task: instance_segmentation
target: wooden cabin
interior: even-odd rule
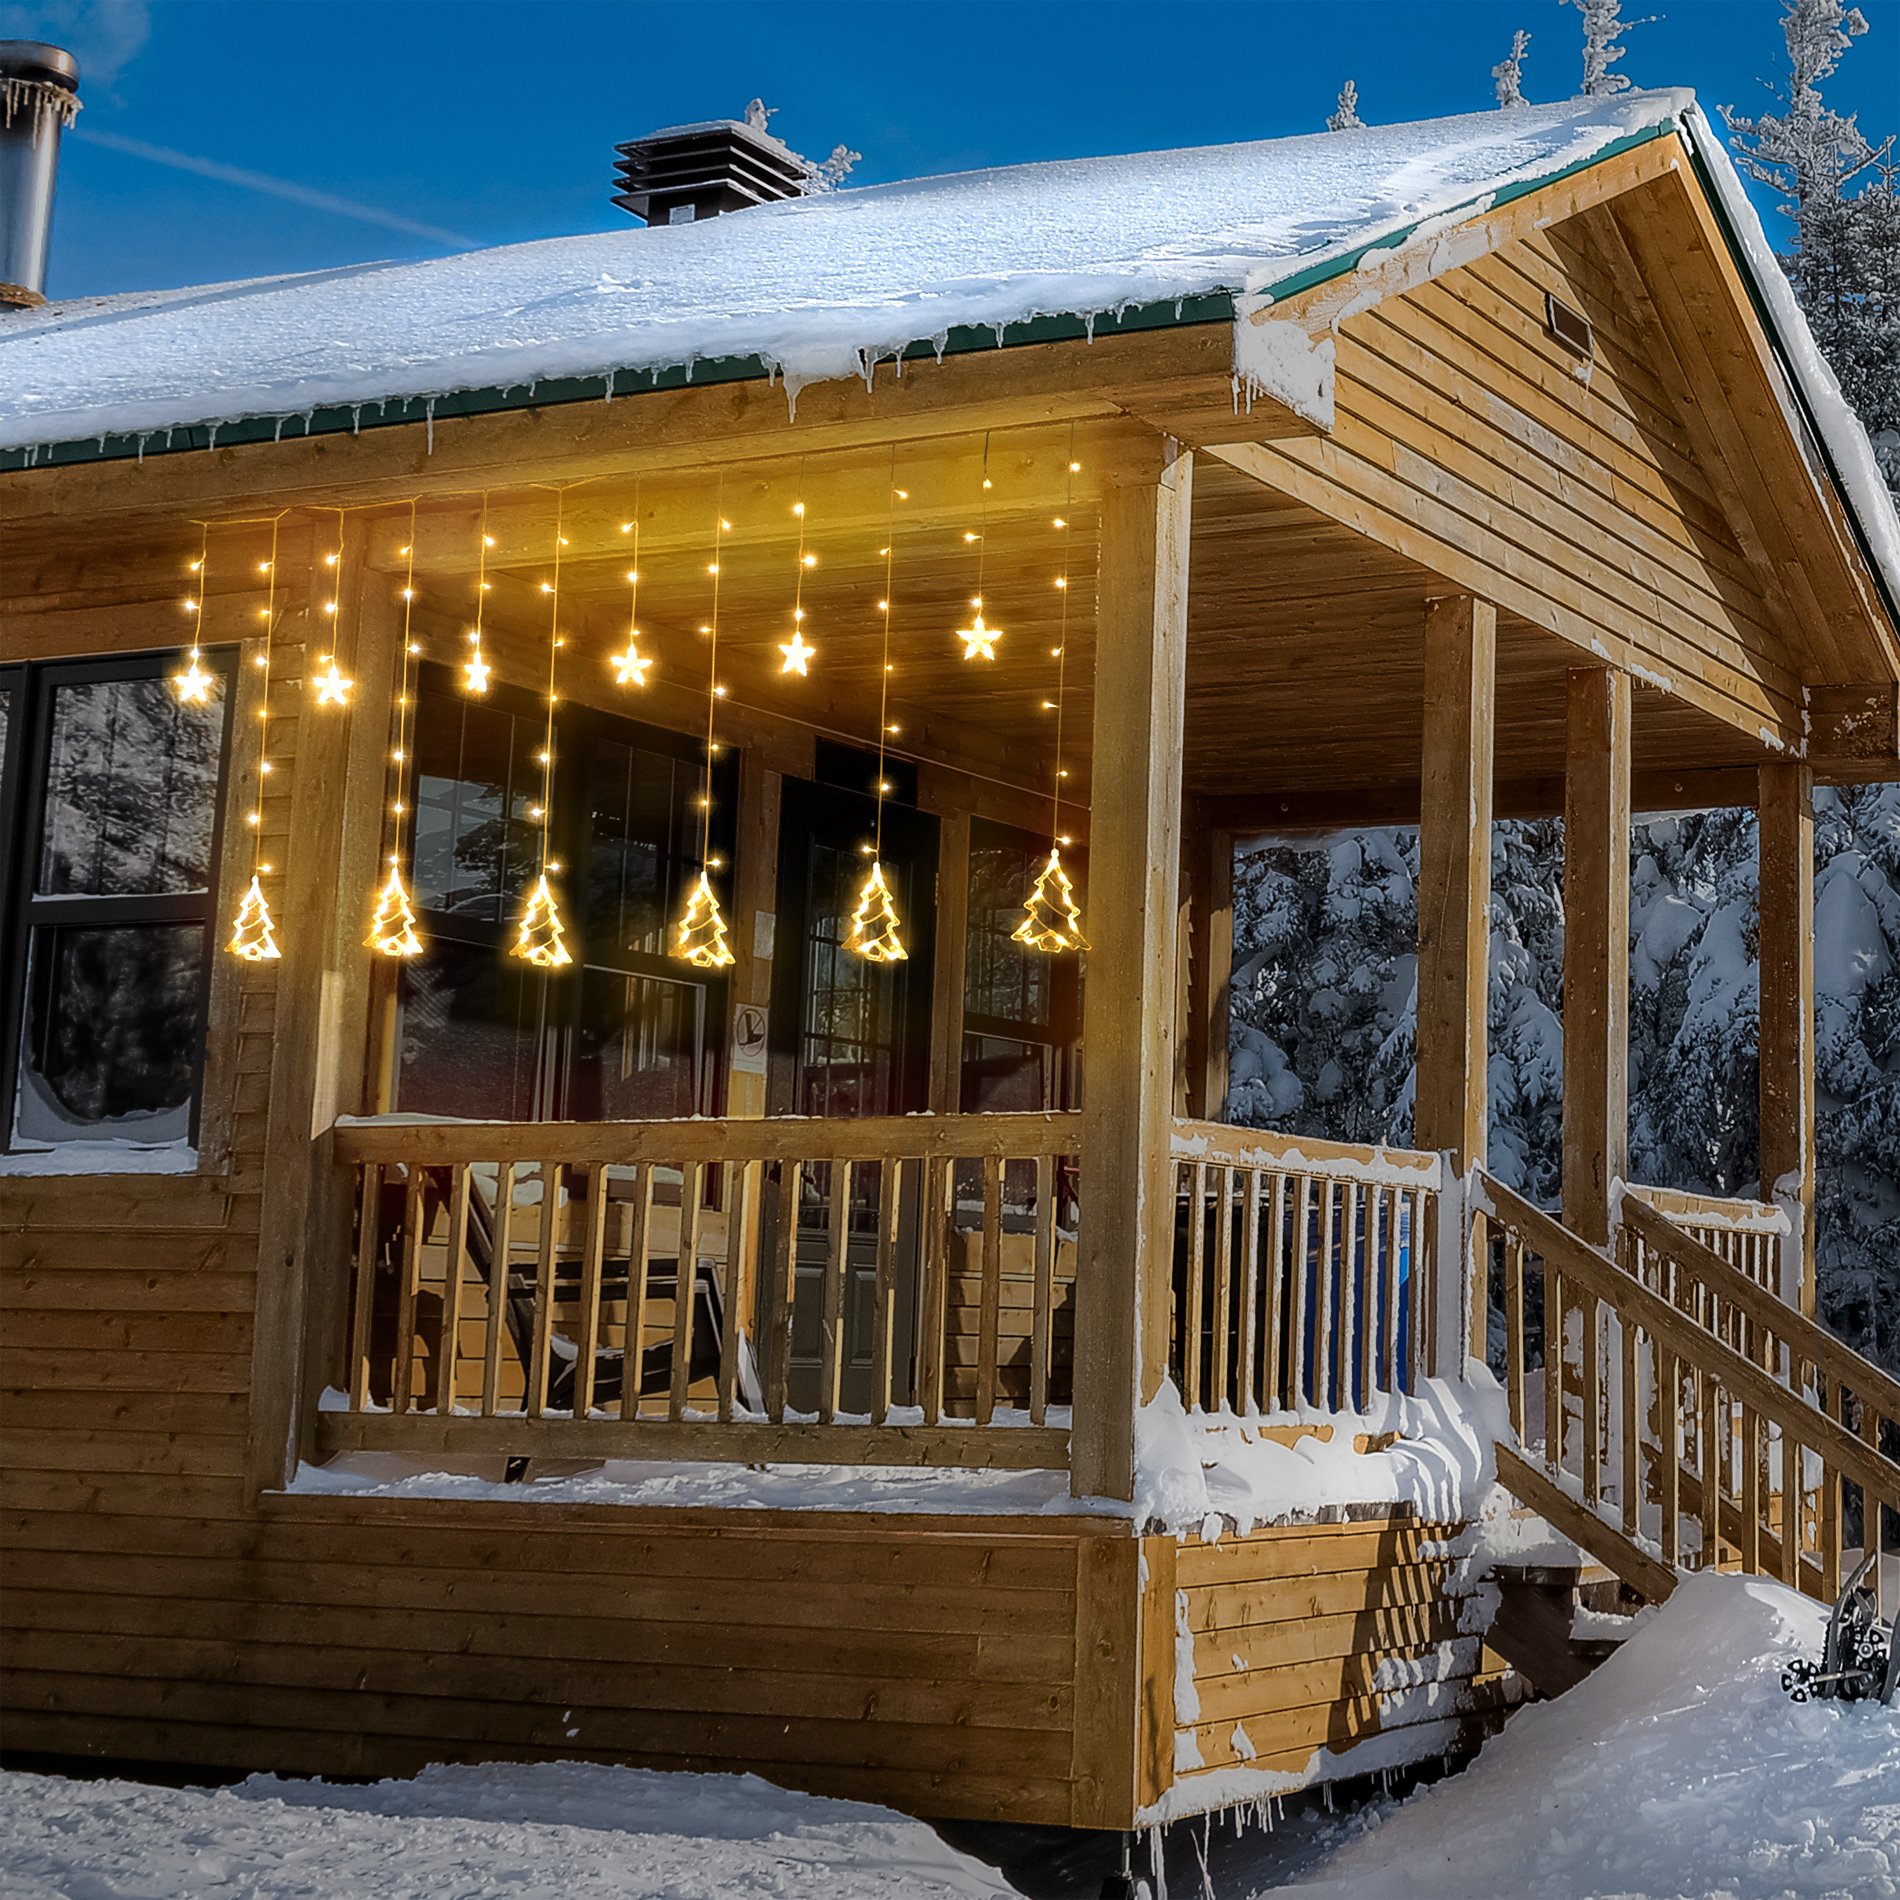
[[[0,312],[0,851],[6,1741],[15,1751],[205,1769],[388,1776],[443,1759],[565,1757],[739,1771],[936,1815],[1119,1828],[1465,1749],[1562,1668],[1511,1643],[1462,1540],[1475,1505],[1365,1496],[1184,1522],[1155,1464],[1165,1438],[1217,1502],[1223,1442],[1383,1454],[1441,1400],[1468,1404],[1504,1489],[1642,1596],[1699,1562],[1758,1568],[1823,1593],[1899,1502],[1900,1389],[1813,1322],[1812,788],[1898,773],[1900,533],[1712,133],[1685,94],[1650,95],[749,205],[713,220],[315,278]],[[1234,840],[1378,823],[1420,827],[1415,1146],[1362,1150],[1224,1121]],[[1763,1201],[1718,1202],[1624,1181],[1630,813],[1739,802],[1759,807]],[[1484,1172],[1490,820],[1552,812],[1567,838],[1562,1207],[1532,1208]]]

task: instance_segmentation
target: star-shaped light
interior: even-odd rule
[[[465,690],[476,695],[485,694],[492,669],[477,650],[464,664]]]
[[[641,687],[645,682],[645,675],[652,663],[650,657],[641,654],[631,638],[626,651],[609,656],[615,675],[617,685]]]
[[[187,705],[202,705],[207,703],[216,676],[203,667],[198,653],[195,649],[190,655],[187,669],[172,678],[180,703]]]
[[[803,677],[808,677],[808,662],[818,649],[805,642],[801,629],[795,628],[789,641],[778,645],[778,649],[784,657],[781,672],[785,674],[795,673]]]
[[[957,629],[957,635],[965,644],[964,660],[979,658],[994,661],[994,642],[1003,634],[1001,629],[986,626],[979,606],[970,627]]]
[[[326,669],[313,676],[319,705],[346,705],[354,681],[342,673],[333,655],[328,659]]]

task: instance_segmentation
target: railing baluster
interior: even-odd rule
[[[1265,1274],[1266,1323],[1264,1333],[1265,1362],[1260,1375],[1263,1410],[1272,1411],[1289,1405],[1291,1379],[1287,1367],[1286,1344],[1289,1196],[1288,1176],[1277,1172],[1269,1177],[1268,1247]]]
[[[1410,1369],[1405,1389],[1416,1392],[1434,1364],[1436,1312],[1436,1267],[1432,1246],[1436,1221],[1443,1218],[1443,1202],[1434,1197],[1429,1204],[1424,1189],[1417,1189],[1411,1197],[1407,1269],[1408,1340],[1404,1343]]]
[[[1236,1379],[1238,1413],[1244,1415],[1261,1411],[1260,1324],[1260,1277],[1261,1173],[1250,1167],[1244,1171]]]
[[[726,1259],[717,1390],[717,1411],[720,1422],[731,1422],[738,1398],[743,1342],[753,1335],[756,1283],[753,1269],[758,1237],[758,1209],[761,1163],[753,1159],[733,1164],[728,1170]]]
[[[1233,1292],[1232,1204],[1233,1170],[1226,1166],[1216,1170],[1218,1184],[1215,1198],[1216,1238],[1213,1298],[1213,1336],[1212,1409],[1217,1410],[1229,1401],[1229,1381],[1234,1323]]]
[[[1198,1160],[1189,1167],[1186,1206],[1188,1254],[1185,1308],[1182,1327],[1182,1389],[1184,1405],[1191,1412],[1202,1409],[1202,1336],[1205,1240],[1206,1165]]]
[[[352,1298],[349,1390],[351,1409],[360,1412],[368,1408],[371,1397],[370,1359],[376,1274],[380,1244],[381,1189],[383,1170],[380,1163],[364,1163],[359,1171],[358,1231]]]
[[[648,1258],[653,1187],[651,1162],[635,1163],[629,1229],[628,1291],[625,1327],[623,1371],[618,1411],[621,1418],[639,1418],[641,1409],[648,1293]]]
[[[1723,1478],[1723,1460],[1720,1439],[1720,1415],[1723,1399],[1713,1373],[1701,1376],[1701,1459],[1703,1552],[1699,1568],[1720,1568],[1720,1507]]]
[[[1601,1499],[1601,1443],[1603,1427],[1601,1381],[1601,1303],[1595,1295],[1586,1293],[1581,1301],[1580,1408],[1583,1493],[1586,1505],[1594,1511]]]
[[[1656,1343],[1658,1370],[1661,1466],[1659,1487],[1660,1541],[1663,1560],[1673,1568],[1680,1564],[1681,1451],[1682,1429],[1682,1381],[1679,1359],[1674,1350]]]
[[[1633,1539],[1640,1533],[1642,1496],[1641,1481],[1641,1440],[1642,1410],[1639,1391],[1639,1329],[1635,1321],[1618,1315],[1612,1320],[1617,1330],[1619,1354],[1621,1441],[1620,1480],[1625,1533]]]
[[[830,1164],[829,1229],[821,1315],[821,1355],[818,1418],[823,1424],[831,1424],[837,1416],[843,1369],[844,1305],[849,1262],[850,1189],[853,1163],[834,1159]]]
[[[599,1338],[599,1312],[607,1214],[607,1170],[603,1164],[589,1164],[581,1170],[588,1197],[579,1288],[579,1306],[571,1410],[575,1419],[585,1419],[592,1412],[597,1369]]]
[[[412,1411],[418,1299],[424,1219],[424,1187],[427,1169],[411,1163],[406,1184],[400,1258],[400,1278],[397,1324],[396,1361],[393,1376],[391,1410],[399,1415]]]
[[[1820,1595],[1829,1600],[1837,1597],[1841,1587],[1842,1517],[1841,1479],[1838,1473],[1824,1463],[1816,1512],[1816,1538],[1822,1575]],[[1845,1392],[1839,1378],[1832,1378],[1827,1384],[1824,1412],[1837,1423],[1845,1424]]]
[[[494,1417],[499,1411],[500,1370],[508,1302],[513,1223],[516,1163],[506,1160],[498,1164],[496,1198],[490,1222],[488,1306],[485,1323],[481,1399],[481,1416]]]
[[[1298,1176],[1295,1217],[1289,1260],[1292,1302],[1290,1334],[1285,1359],[1287,1369],[1285,1403],[1295,1409],[1310,1402],[1307,1361],[1307,1342],[1310,1276],[1317,1268],[1309,1265],[1312,1254],[1312,1176],[1303,1173]]]
[[[872,1357],[871,1423],[885,1425],[891,1404],[896,1296],[896,1240],[901,1211],[906,1164],[888,1156],[879,1163],[879,1205],[877,1219]]]
[[[1544,1400],[1544,1454],[1547,1467],[1554,1471],[1564,1467],[1565,1447],[1563,1426],[1562,1275],[1553,1262],[1542,1260],[1543,1302]]]
[[[1045,1424],[1053,1345],[1054,1269],[1056,1246],[1055,1157],[1046,1154],[1036,1157],[1035,1191],[1034,1266],[1029,1407],[1032,1425]]]
[[[1760,1416],[1752,1406],[1743,1404],[1740,1421],[1740,1495],[1741,1565],[1746,1574],[1759,1574],[1761,1569],[1761,1525],[1763,1502],[1761,1479],[1762,1442]]]
[[[1400,1188],[1394,1186],[1386,1191],[1385,1244],[1380,1259],[1381,1330],[1384,1344],[1384,1373],[1387,1389],[1396,1392],[1407,1391],[1409,1384],[1401,1354],[1399,1267],[1406,1198]]]
[[[1337,1403],[1330,1386],[1329,1371],[1332,1355],[1337,1278],[1334,1258],[1337,1230],[1336,1224],[1338,1183],[1329,1179],[1321,1183],[1322,1199],[1321,1241],[1318,1259],[1317,1292],[1311,1374],[1310,1401],[1324,1409],[1332,1409]]]
[[[944,1415],[946,1376],[946,1304],[950,1246],[953,1242],[951,1201],[954,1160],[931,1157],[923,1162],[925,1184],[919,1307],[917,1327],[919,1400],[926,1425],[940,1423]]]
[[[1336,1317],[1333,1376],[1334,1404],[1347,1409],[1362,1409],[1362,1401],[1352,1388],[1359,1333],[1365,1325],[1359,1288],[1358,1259],[1361,1230],[1359,1185],[1350,1181],[1341,1183],[1338,1191],[1344,1203],[1344,1229],[1339,1256],[1334,1303]]]
[[[705,1163],[694,1160],[682,1169],[679,1238],[676,1263],[671,1372],[667,1416],[676,1421],[684,1418],[690,1386],[692,1347],[697,1328],[698,1284],[698,1243],[704,1187]]]
[[[445,1276],[437,1345],[436,1414],[442,1418],[454,1415],[460,1345],[460,1335],[470,1196],[470,1164],[460,1161],[450,1166],[449,1220],[444,1269]]]
[[[1506,1315],[1506,1376],[1508,1412],[1511,1426],[1521,1445],[1527,1444],[1524,1319],[1524,1243],[1517,1235],[1507,1234],[1505,1241],[1503,1269]]]
[[[771,1423],[783,1423],[789,1403],[794,1314],[797,1286],[797,1248],[803,1163],[795,1159],[781,1162],[778,1203],[777,1263],[774,1276],[775,1292],[772,1313],[774,1335],[769,1360],[767,1411]]]
[[[1777,1574],[1783,1583],[1796,1589],[1801,1586],[1801,1555],[1804,1539],[1804,1493],[1803,1460],[1799,1438],[1784,1425],[1781,1435],[1781,1559]]]
[[[555,1300],[558,1225],[560,1216],[560,1164],[552,1160],[540,1163],[541,1198],[536,1277],[532,1312],[531,1351],[525,1408],[529,1417],[541,1417],[546,1409]]]
[[[1002,1260],[1002,1160],[993,1152],[983,1159],[979,1352],[975,1417],[978,1425],[988,1425],[993,1419],[997,1398]]]

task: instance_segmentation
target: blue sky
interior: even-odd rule
[[[1579,85],[1580,15],[1555,0],[1091,0],[754,4],[639,0],[0,0],[0,35],[57,39],[81,54],[87,108],[64,153],[49,292],[65,296],[253,276],[610,228],[624,217],[607,201],[614,143],[678,120],[738,114],[755,93],[781,108],[773,129],[815,156],[842,139],[864,153],[855,183],[1029,160],[1317,131],[1345,77],[1358,81],[1362,115],[1373,122],[1479,109],[1491,103],[1490,71],[1519,25],[1533,33],[1525,89],[1534,100],[1569,96]],[[1626,0],[1626,13],[1664,16],[1631,35],[1623,68],[1638,85],[1692,84],[1707,104],[1754,105],[1784,62],[1777,0]],[[1876,135],[1900,128],[1900,0],[1859,0],[1873,30],[1850,53],[1828,96]],[[297,197],[264,190],[244,174],[290,187]]]

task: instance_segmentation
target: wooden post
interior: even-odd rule
[[[371,520],[350,519],[335,583],[337,658],[355,681],[350,709],[318,708],[307,691],[297,705],[288,836],[272,845],[282,899],[264,1176],[268,1184],[260,1224],[246,1478],[252,1493],[284,1484],[308,1438],[314,1389],[342,1354],[341,1297],[348,1280],[352,1181],[330,1161],[329,1138],[337,1113],[361,1109],[366,1082],[370,958],[360,942],[372,904],[383,831],[389,746],[388,713],[396,687],[401,621],[396,582],[370,564]],[[302,631],[301,671],[306,682],[332,636],[313,623]],[[281,667],[296,647],[281,625],[273,659]]]
[[[1424,648],[1425,673],[1418,913],[1418,997],[1415,1147],[1452,1152],[1459,1173],[1486,1158],[1487,1004],[1496,608],[1471,596],[1453,596],[1428,603]]]
[[[952,807],[941,814],[937,880],[936,931],[928,1103],[932,1113],[953,1115],[961,1110],[963,1020],[970,883],[970,812]]]
[[[1421,778],[1414,1146],[1449,1153],[1457,1177],[1487,1158],[1488,965],[1495,674],[1495,606],[1469,595],[1429,601],[1424,632],[1423,744]],[[1435,1244],[1438,1277],[1431,1370],[1443,1377],[1461,1372],[1468,1343],[1484,1341],[1488,1309],[1484,1246],[1477,1235],[1466,1235],[1462,1196],[1451,1190],[1439,1199],[1440,1230]]]
[[[1187,906],[1185,1023],[1183,1028],[1181,1098],[1186,1116],[1217,1121],[1223,1118],[1227,1089],[1230,988],[1232,957],[1232,880],[1234,833],[1190,819],[1184,835],[1183,880]]]
[[[1564,915],[1562,1173],[1563,1224],[1592,1245],[1606,1247],[1611,1237],[1611,1187],[1625,1175],[1627,1155],[1631,704],[1630,678],[1608,667],[1574,669],[1569,674],[1564,823]]]
[[[1815,1306],[1814,1190],[1815,1186],[1814,927],[1813,772],[1807,764],[1776,762],[1761,766],[1758,779],[1760,992],[1759,1007],[1761,1195],[1786,1209],[1794,1226],[1791,1264],[1783,1289],[1811,1317]]]
[[[1084,1000],[1085,1107],[1070,1485],[1077,1495],[1133,1496],[1133,1410],[1156,1391],[1165,1373],[1174,1210],[1168,1180],[1176,996],[1177,916],[1192,456],[1171,438],[1160,438],[1110,476],[1102,499],[1093,721],[1089,931],[1093,943]]]

